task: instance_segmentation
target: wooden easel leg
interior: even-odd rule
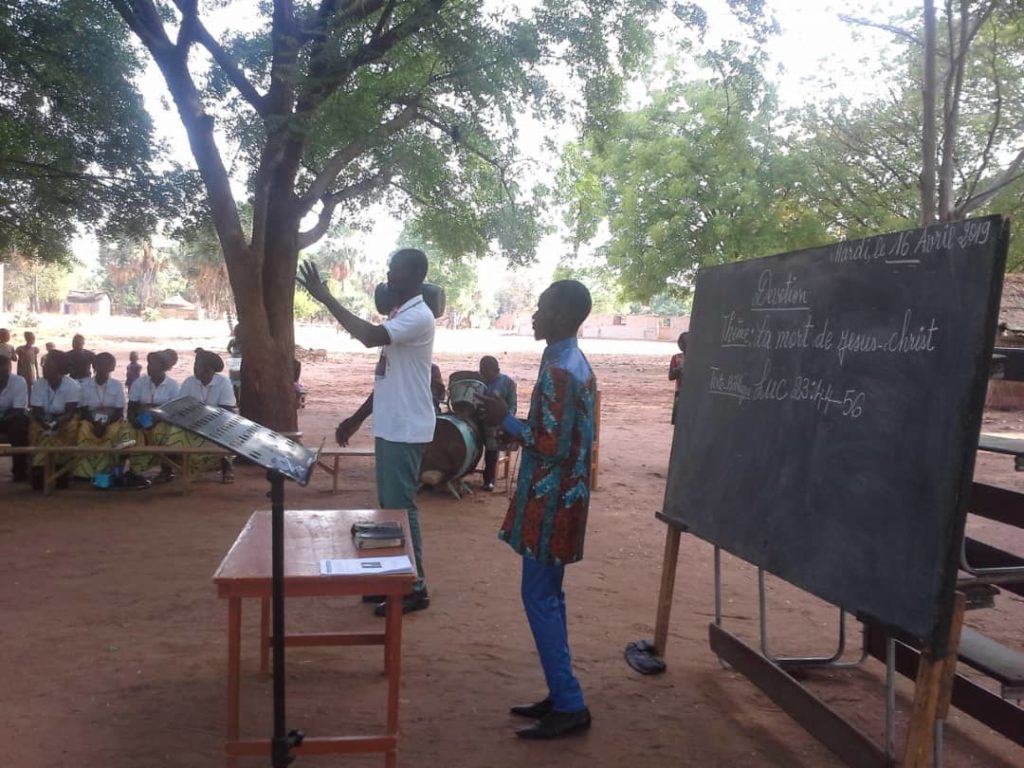
[[[655,652],[664,659],[674,590],[680,540],[680,530],[670,524],[667,529],[657,613],[654,640]]]
[[[925,768],[929,765],[933,747],[934,722],[944,720],[948,713],[956,667],[958,649],[963,619],[965,601],[963,595],[958,593],[955,600],[948,641],[945,649],[939,652],[926,650],[921,655],[915,687],[915,692],[902,768]]]

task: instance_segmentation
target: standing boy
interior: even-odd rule
[[[678,338],[678,345],[680,352],[673,355],[670,361],[670,366],[668,374],[668,379],[675,382],[675,388],[672,412],[671,417],[671,424],[675,426],[682,381],[682,371],[685,360],[688,332],[682,332]]]
[[[92,363],[95,356],[92,351],[85,349],[85,340],[82,334],[74,334],[72,341],[72,350],[66,354],[70,377],[80,385],[92,377]]]
[[[0,356],[6,357],[13,362],[17,360],[17,355],[14,346],[10,342],[10,331],[6,328],[0,328]]]
[[[140,376],[143,368],[139,362],[137,351],[131,351],[129,355],[129,363],[126,369],[126,375],[125,386],[126,390],[130,390],[132,385]]]
[[[40,371],[38,357],[39,351],[35,344],[36,339],[34,333],[30,331],[24,332],[25,344],[17,348],[17,371],[18,375],[25,379],[29,388],[31,388],[34,381],[40,377]]]
[[[511,707],[512,714],[538,720],[534,725],[516,732],[524,739],[551,739],[589,729],[592,719],[573,669],[568,645],[565,596],[562,588],[565,565],[582,559],[588,508],[596,381],[589,363],[578,347],[576,334],[592,308],[588,289],[576,280],[558,280],[541,294],[533,320],[535,339],[547,341],[526,421],[514,418],[501,398],[485,395],[486,420],[520,442],[523,451],[516,492],[498,536],[522,556],[521,596],[548,687],[548,696],[534,704]]]

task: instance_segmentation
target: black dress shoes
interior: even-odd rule
[[[591,725],[591,716],[588,708],[573,712],[561,712],[552,710],[535,724],[529,727],[517,731],[517,737],[534,740],[544,740],[555,739],[568,735],[581,733],[589,729]]]
[[[549,697],[543,700],[529,705],[518,705],[510,707],[510,713],[517,716],[534,719],[539,719],[544,717],[553,710],[553,702]]]
[[[430,604],[430,599],[427,590],[418,591],[403,596],[402,603],[402,613],[406,614],[428,608]],[[373,613],[378,617],[386,617],[387,603],[385,601],[376,606]]]

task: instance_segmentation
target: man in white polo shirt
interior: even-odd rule
[[[434,432],[435,412],[430,385],[435,318],[421,295],[429,266],[425,253],[416,249],[401,249],[391,255],[388,273],[388,288],[395,303],[389,317],[380,326],[364,321],[340,305],[320,278],[316,265],[308,261],[301,266],[298,281],[316,299],[325,305],[349,333],[367,347],[381,347],[381,352],[375,373],[374,391],[354,415],[339,424],[336,435],[339,444],[345,445],[368,415],[372,412],[378,501],[381,508],[404,508],[408,510],[410,530],[417,562],[417,578],[411,594],[404,598],[403,612],[422,610],[430,605],[424,578],[421,528],[415,499],[422,455]],[[377,615],[385,615],[382,603],[376,608]]]

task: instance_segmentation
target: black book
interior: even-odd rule
[[[381,522],[357,522],[352,525],[352,533],[357,549],[363,549],[398,547],[404,546],[405,540],[402,526],[400,521],[383,521]]]

